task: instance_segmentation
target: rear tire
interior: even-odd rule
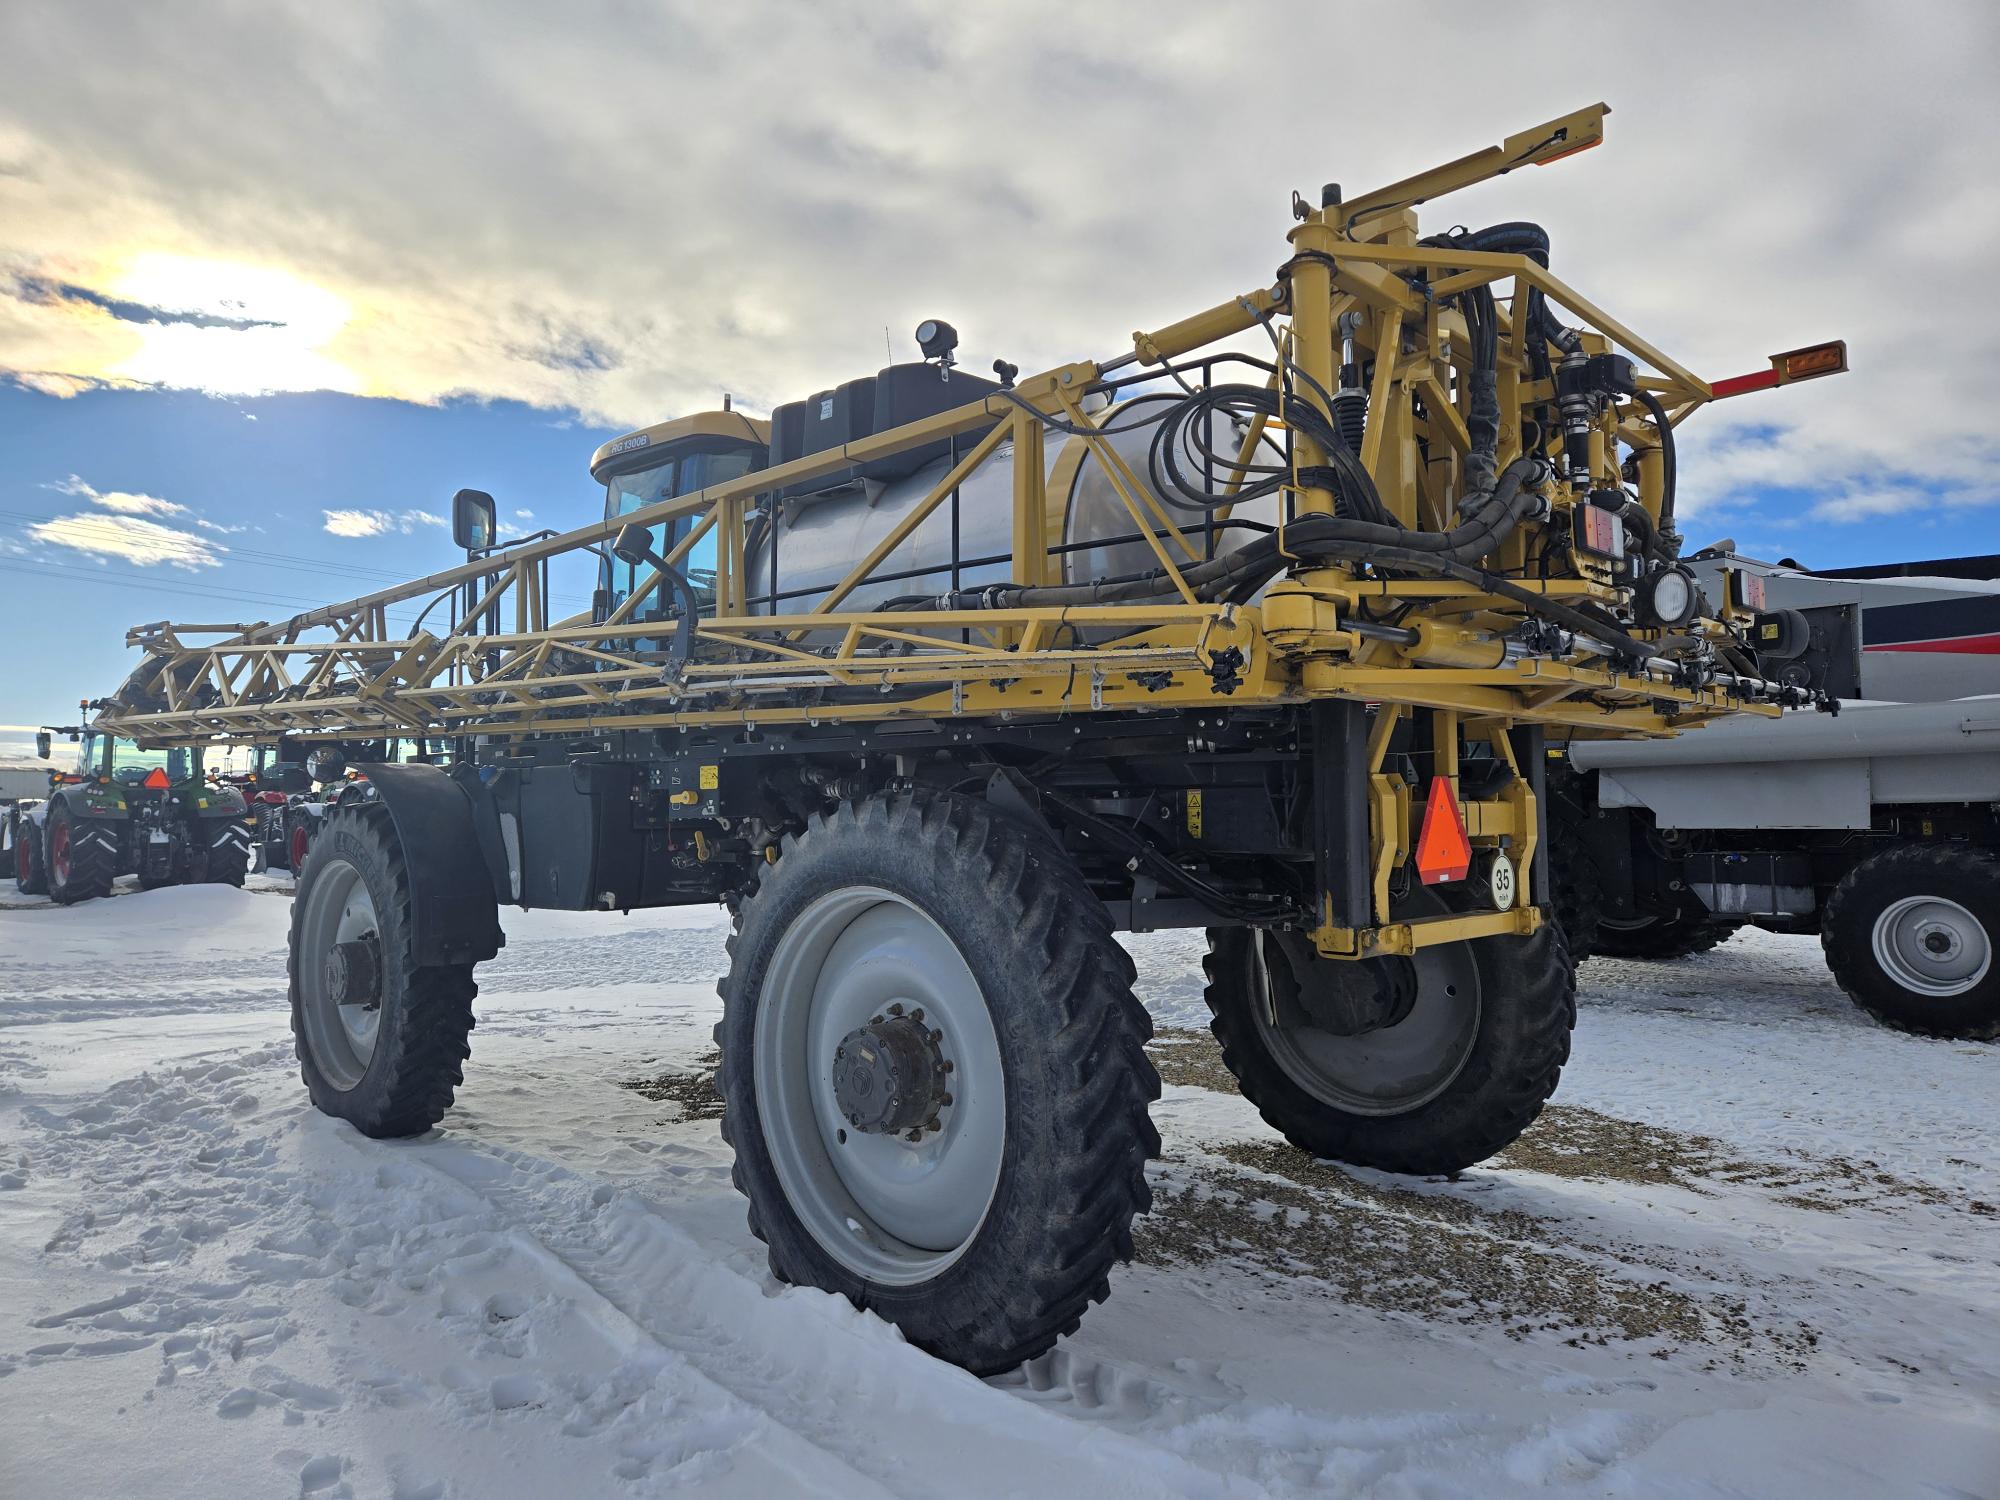
[[[2000,1038],[2000,860],[1991,852],[1960,845],[1911,845],[1892,848],[1855,865],[1838,885],[1825,906],[1822,943],[1830,972],[1856,1005],[1887,1027],[1923,1036],[1964,1041]]]
[[[1226,1065],[1263,1119],[1294,1145],[1316,1157],[1415,1175],[1449,1174],[1486,1159],[1514,1141],[1537,1116],[1557,1085],[1575,1020],[1574,971],[1560,927],[1550,923],[1528,938],[1495,937],[1419,951],[1419,989],[1407,1015],[1395,1024],[1353,1036],[1321,1031],[1291,998],[1298,993],[1293,963],[1345,964],[1317,957],[1303,940],[1280,944],[1274,936],[1238,928],[1210,930],[1206,997]],[[1279,1020],[1271,1024],[1265,984]],[[1464,1006],[1468,975],[1477,991]],[[1439,1016],[1460,1018],[1440,1030]]]
[[[1151,1206],[1144,1164],[1160,1147],[1147,1112],[1160,1084],[1144,1049],[1152,1024],[1132,993],[1133,966],[1067,855],[1043,835],[978,801],[922,791],[845,804],[785,844],[739,912],[718,1029],[724,1137],[736,1148],[733,1176],[776,1278],[837,1293],[897,1324],[913,1344],[978,1374],[1006,1370],[1046,1350],[1107,1294],[1111,1264],[1131,1258],[1131,1218]],[[922,1025],[892,1047],[864,1041],[894,1104],[908,1093],[937,1106],[915,1142],[874,1116],[863,1126],[833,1070],[865,1027],[905,1028],[923,1010]]]
[[[186,850],[184,880],[190,884],[213,883],[239,888],[244,884],[250,855],[248,827],[237,821],[212,820],[207,822],[192,822],[186,825]]]
[[[16,886],[21,894],[38,895],[47,894],[47,878],[41,828],[17,811],[10,815]]]
[[[1552,915],[1563,930],[1573,963],[1581,963],[1599,950],[1598,937],[1602,909],[1603,873],[1595,852],[1583,829],[1589,815],[1567,790],[1576,781],[1572,775],[1559,784],[1552,776],[1548,792],[1546,821]]]
[[[293,905],[288,969],[292,1022],[303,1079],[315,1107],[374,1138],[420,1135],[444,1117],[462,1080],[477,991],[472,964],[417,967],[411,963],[411,888],[408,866],[388,808],[369,802],[331,811],[299,880]],[[350,944],[363,950],[352,961],[334,951]],[[372,988],[355,977],[372,973]]]
[[[45,856],[49,896],[61,905],[109,896],[116,874],[116,850],[113,836],[85,820],[74,819],[66,805],[59,803],[50,810],[46,823],[47,841]]]

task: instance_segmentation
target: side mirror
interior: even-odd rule
[[[613,608],[611,590],[600,588],[594,590],[592,596],[592,622],[600,625],[609,618]]]
[[[653,563],[658,566],[654,557],[651,533],[646,527],[627,522],[615,535],[611,544],[611,550],[618,559],[636,568],[642,564]]]
[[[469,552],[483,550],[493,545],[496,534],[496,504],[490,493],[472,489],[460,489],[452,499],[452,520],[454,541],[458,547]]]
[[[35,739],[36,753],[38,758],[46,760],[51,757],[52,749],[52,737],[49,731],[44,730],[36,732]]]
[[[305,763],[305,771],[312,780],[324,784],[341,780],[347,768],[344,756],[340,750],[331,746],[320,746],[308,753]]]

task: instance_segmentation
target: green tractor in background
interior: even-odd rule
[[[63,734],[79,746],[72,770],[50,769],[48,797],[15,803],[5,814],[5,855],[13,860],[17,889],[26,894],[46,894],[62,905],[108,895],[117,876],[135,873],[143,889],[175,884],[214,883],[241,886],[245,876],[254,820],[240,789],[204,775],[200,750],[182,747],[143,749],[132,741],[85,727],[63,727],[37,733],[37,754],[49,759],[55,734]]]

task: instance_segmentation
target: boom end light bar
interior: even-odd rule
[[[1712,397],[1719,399],[1823,376],[1845,373],[1849,368],[1845,340],[1835,340],[1771,356],[1769,369],[1713,382],[1711,386]]]

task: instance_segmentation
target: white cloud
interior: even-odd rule
[[[119,558],[143,567],[166,564],[189,570],[218,566],[227,548],[208,539],[132,515],[82,512],[30,525],[28,535],[45,544],[77,550],[99,558]]]
[[[92,504],[128,515],[183,515],[189,513],[189,507],[152,496],[122,492],[112,492],[91,495]]]
[[[443,517],[423,510],[411,509],[398,513],[375,509],[333,509],[323,511],[325,531],[336,536],[355,538],[378,535],[393,531],[409,534],[419,526],[443,526],[447,524]]]
[[[518,508],[513,513],[515,518],[523,520],[531,520],[534,516],[534,512],[530,509],[522,508]]]
[[[218,566],[227,548],[204,537],[144,518],[193,516],[190,506],[147,494],[123,491],[101,492],[76,474],[42,487],[86,501],[97,508],[32,524],[27,534],[39,543],[73,549],[101,559],[114,556],[146,567],[164,563],[188,569]],[[213,532],[239,531],[195,518],[193,524]],[[22,550],[10,544],[8,551]]]
[[[43,486],[61,493],[82,498],[102,508],[130,515],[185,515],[191,513],[188,506],[146,494],[118,491],[101,493],[74,473],[65,479]]]
[[[385,512],[369,510],[339,509],[324,511],[324,530],[332,535],[346,537],[364,537],[379,534],[390,529],[394,524],[392,516]]]
[[[2000,471],[1985,394],[2000,382],[1987,247],[2000,237],[2000,117],[1988,103],[2000,13],[1980,4],[1927,5],[1920,26],[1894,6],[1690,4],[1645,17],[1621,8],[1478,7],[1439,25],[1416,8],[1293,5],[1262,15],[1257,46],[1244,46],[1237,9],[1171,0],[1133,9],[1055,3],[920,8],[719,6],[684,3],[599,11],[495,3],[472,30],[437,12],[328,6],[136,8],[106,29],[83,7],[25,0],[33,14],[0,57],[0,126],[34,178],[0,177],[0,262],[115,292],[133,245],[252,268],[245,282],[283,290],[251,310],[284,328],[139,327],[92,308],[0,300],[0,362],[43,386],[112,378],[153,341],[197,382],[270,377],[256,350],[294,334],[327,296],[352,314],[317,351],[372,395],[512,398],[630,427],[717,402],[724,389],[761,408],[873,370],[921,317],[945,315],[963,331],[969,369],[1001,354],[1028,369],[1129,348],[1129,337],[1263,283],[1283,255],[1289,193],[1337,176],[1353,192],[1470,151],[1615,88],[1605,146],[1544,171],[1518,173],[1424,208],[1425,227],[1535,217],[1553,232],[1557,273],[1703,374],[1734,374],[1823,336],[1849,338],[1855,373],[1721,405],[1690,423],[1682,473],[1687,513],[1739,504],[1773,483],[1830,495],[1969,483],[1968,470]],[[1421,56],[1425,108],[1414,110],[1408,70],[1353,68],[1324,88],[1328,57]],[[1052,117],[1072,145],[996,152],[996,128]],[[691,120],[703,121],[702,150],[658,156]],[[606,163],[648,161],[645,191]],[[617,107],[585,109],[613,71]],[[129,126],[172,115],[172,133]]]

